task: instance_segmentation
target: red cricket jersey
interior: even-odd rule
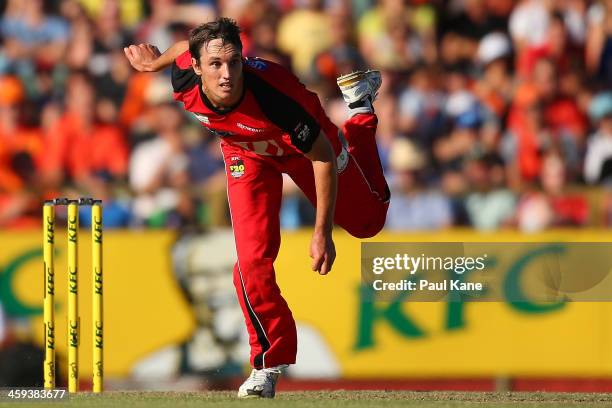
[[[272,62],[257,58],[248,58],[243,61],[244,89],[243,97],[236,107],[229,111],[220,111],[215,109],[202,90],[200,77],[196,75],[191,66],[191,53],[187,51],[175,59],[172,69],[172,82],[175,99],[182,102],[186,110],[194,114],[202,125],[221,138],[223,142],[266,156],[287,156],[309,152],[320,131],[323,130],[327,137],[336,137],[338,130],[326,115],[316,95],[306,89],[290,71]]]

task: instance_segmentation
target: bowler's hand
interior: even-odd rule
[[[326,275],[330,271],[335,260],[336,255],[335,246],[332,237],[331,232],[327,233],[314,232],[311,242],[310,251],[310,256],[312,259],[312,270],[317,272],[322,275]]]
[[[132,45],[124,48],[124,52],[132,67],[141,72],[152,72],[158,70],[155,66],[154,62],[156,61],[161,54],[158,48],[150,44],[141,44],[137,45]]]

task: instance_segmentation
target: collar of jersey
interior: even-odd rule
[[[217,114],[222,116],[226,115],[230,113],[238,107],[242,102],[244,98],[246,91],[246,82],[243,71],[243,86],[242,93],[237,103],[233,106],[229,108],[225,109],[219,109],[215,107],[208,98],[203,91],[202,82],[201,77],[198,82],[198,87],[201,99],[204,104],[208,109]]]

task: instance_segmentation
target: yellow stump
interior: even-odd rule
[[[102,206],[100,202],[95,202],[92,206],[92,271],[93,275],[92,278],[93,285],[92,289],[93,305],[92,309],[93,313],[92,319],[93,325],[93,392],[99,393],[103,391],[103,276],[102,253],[102,234],[103,230],[102,221]]]
[[[54,204],[51,202],[46,202],[43,207],[43,249],[44,271],[44,341],[45,347],[44,368],[44,385],[45,389],[51,389],[55,388],[55,330],[54,307],[54,258],[53,254],[54,248],[54,231],[55,219]]]
[[[67,222],[68,238],[67,248],[68,262],[68,321],[67,328],[68,350],[68,386],[69,392],[74,393],[78,392],[79,372],[79,365],[78,353],[79,349],[80,319],[78,313],[78,229],[79,225],[78,216],[78,205],[76,201],[71,201],[68,205],[68,218]]]

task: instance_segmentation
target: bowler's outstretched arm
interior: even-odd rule
[[[143,72],[156,72],[162,70],[171,65],[176,58],[189,49],[189,42],[185,40],[176,43],[162,54],[157,47],[150,44],[131,45],[124,48],[124,52],[131,65],[138,71]]]

